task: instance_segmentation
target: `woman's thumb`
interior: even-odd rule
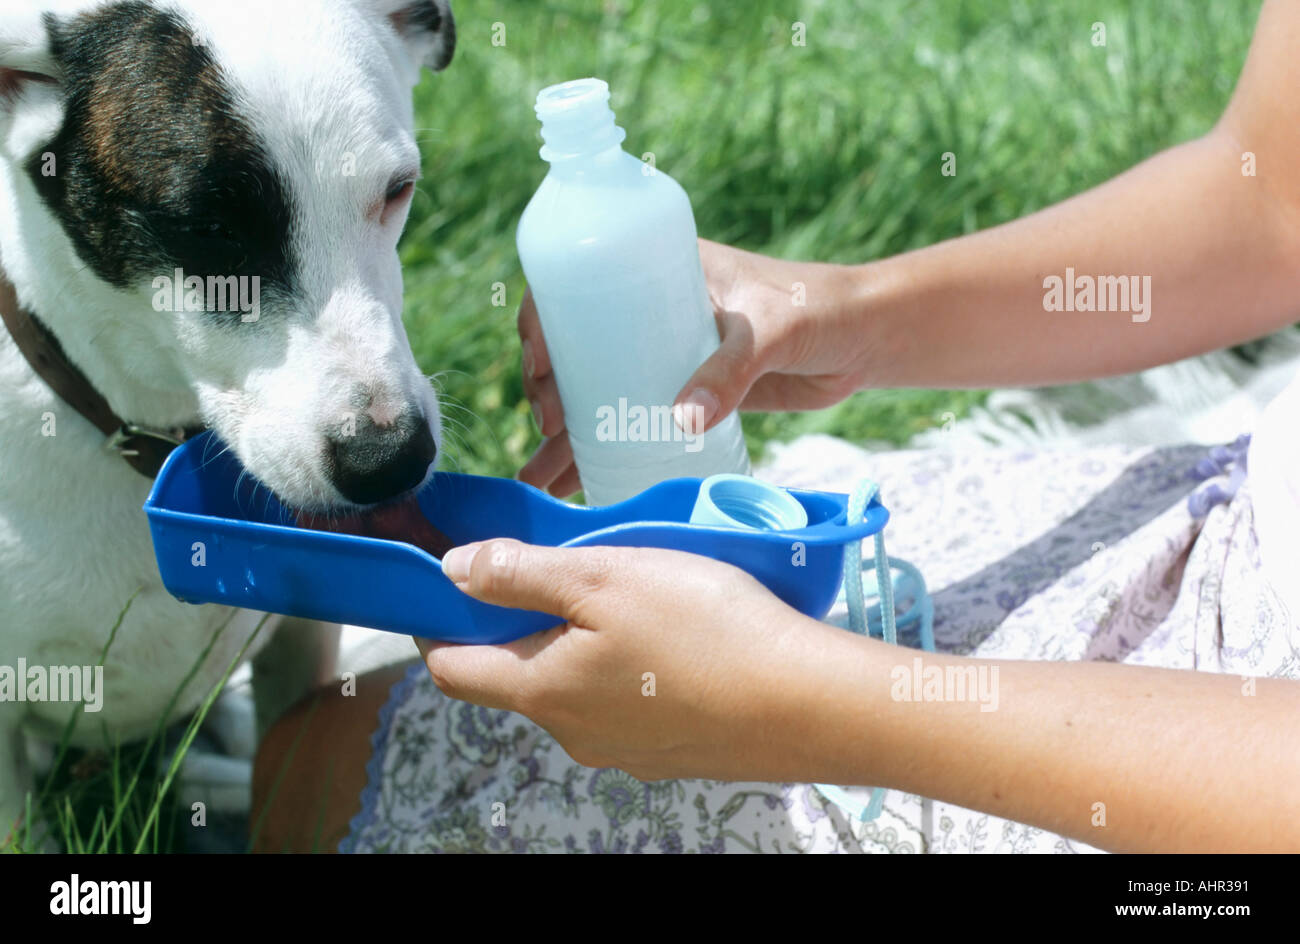
[[[698,368],[679,393],[673,407],[673,416],[684,433],[697,435],[709,430],[730,413],[737,409],[760,374],[761,368],[755,349],[754,336],[748,320],[734,313],[725,313],[722,319],[722,340],[718,349]]]
[[[610,567],[609,548],[596,549],[605,555],[586,548],[557,548],[525,544],[514,539],[496,539],[486,542],[464,545],[448,551],[441,560],[444,573],[462,591],[483,602],[552,614],[563,620],[578,620],[581,612],[591,612],[591,597],[604,588]]]

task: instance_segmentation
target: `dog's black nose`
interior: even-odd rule
[[[393,498],[420,484],[436,456],[436,446],[426,419],[416,412],[406,412],[389,425],[381,427],[365,416],[357,421],[355,430],[346,427],[327,437],[326,447],[330,480],[345,498],[357,504],[367,505]]]

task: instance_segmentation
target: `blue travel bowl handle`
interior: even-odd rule
[[[145,504],[160,573],[166,589],[184,602],[224,604],[330,622],[346,623],[457,643],[503,643],[558,624],[556,616],[484,604],[464,594],[443,574],[439,559],[407,543],[299,528],[294,515],[242,469],[234,454],[208,433],[173,451]],[[808,519],[804,527],[775,530],[744,530],[733,526],[690,523],[701,491],[701,479],[682,478],[663,482],[620,504],[595,508],[570,505],[521,482],[498,478],[438,472],[417,497],[424,516],[457,545],[501,536],[549,546],[638,546],[684,551],[721,560],[748,571],[788,604],[817,620],[829,613],[841,585],[843,547],[882,530],[890,514],[876,499],[859,522],[847,521],[847,495],[809,490],[777,489],[798,504]]]

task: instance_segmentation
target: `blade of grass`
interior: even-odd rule
[[[243,661],[247,653],[271,614],[264,614],[237,654],[228,665],[222,677],[209,693],[199,709],[192,718],[180,745],[174,753],[172,761],[159,792],[159,798],[151,808],[143,831],[134,851],[140,852],[149,829],[156,821],[162,797],[166,793],[179,770],[188,749],[212,705],[221,694],[230,676]]]
[[[178,687],[172,694],[142,752],[141,758],[133,773],[120,805],[115,809],[113,818],[106,833],[102,851],[107,849],[107,844],[116,834],[126,809],[140,779],[151,749],[155,743],[161,743],[162,735],[181,695],[193,680],[220,638],[239,611],[234,609],[229,616],[215,632]],[[265,615],[253,632],[254,637],[265,621]]]

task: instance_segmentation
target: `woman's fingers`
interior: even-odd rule
[[[517,318],[517,327],[522,346],[523,372],[525,379],[540,379],[550,375],[552,368],[541,327],[537,310],[530,291],[527,291],[521,304]]]
[[[558,497],[567,497],[581,488],[564,421],[564,413],[533,297],[529,291],[520,306],[517,322],[522,348],[522,378],[524,390],[530,402],[537,425],[545,440],[532,458],[518,471],[519,480],[545,490]]]
[[[523,384],[525,393],[530,402],[535,422],[543,436],[553,437],[565,430],[565,421],[563,408],[553,374],[539,380],[531,380],[525,376]]]
[[[453,645],[430,640],[416,640],[436,686],[450,696],[485,706],[527,711],[530,691],[536,691],[540,682],[552,691],[566,679],[545,676],[536,657],[563,637],[572,622],[592,631],[609,625],[603,615],[620,607],[611,603],[626,594],[628,563],[638,552],[622,548],[559,548],[525,544],[513,539],[497,539],[460,546],[448,552],[442,559],[443,572],[463,592],[483,602],[554,615],[556,627],[501,645]]]
[[[564,413],[535,305],[530,292],[525,295],[518,314],[517,327],[521,340],[522,382],[525,393],[530,402],[536,424],[544,437],[554,437],[564,429]]]
[[[578,470],[576,464],[571,462],[567,468],[562,472],[548,488],[549,493],[558,498],[567,498],[582,489]]]
[[[565,632],[567,626],[558,621],[555,627],[501,645],[473,645],[453,644],[427,639],[416,639],[417,646],[435,684],[448,696],[490,708],[527,712],[530,708],[529,690],[535,688],[535,658]]]
[[[574,462],[567,431],[562,431],[558,435],[544,440],[534,455],[520,470],[517,476],[519,480],[541,489],[549,489],[554,485],[561,483],[562,478]]]

